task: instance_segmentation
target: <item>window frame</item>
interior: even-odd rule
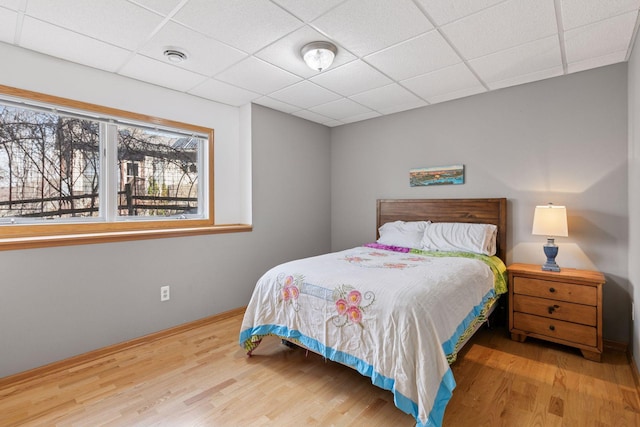
[[[163,220],[125,220],[92,222],[57,222],[53,224],[0,224],[0,250],[69,245],[184,236],[245,231],[251,231],[251,225],[241,224],[215,225],[214,210],[214,129],[146,115],[41,93],[0,85],[0,94],[33,102],[40,102],[56,106],[144,123],[151,126],[159,126],[208,135],[208,141],[205,151],[206,157],[204,161],[207,165],[207,177],[198,177],[207,183],[205,199],[209,217]]]

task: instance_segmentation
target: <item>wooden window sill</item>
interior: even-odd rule
[[[227,224],[225,225],[219,225],[185,228],[126,231],[58,235],[27,237],[0,238],[0,250],[12,250],[76,245],[115,242],[137,240],[178,237],[183,237],[210,234],[216,234],[242,232],[247,232],[252,231],[252,225],[246,224]]]

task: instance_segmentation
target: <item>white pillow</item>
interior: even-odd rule
[[[434,251],[460,251],[477,253],[491,256],[496,254],[496,244],[497,226],[490,224],[462,223],[431,223],[426,229],[421,243],[422,249]]]
[[[386,223],[378,229],[380,237],[377,241],[377,243],[393,246],[397,246],[411,248],[420,248],[424,233],[430,221],[413,221],[409,222],[399,221]]]

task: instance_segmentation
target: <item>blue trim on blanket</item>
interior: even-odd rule
[[[267,324],[247,329],[240,333],[239,342],[241,346],[253,336],[275,335],[282,338],[288,338],[296,340],[309,349],[333,361],[339,362],[355,368],[360,374],[371,378],[372,383],[379,387],[392,392],[394,397],[394,403],[396,407],[415,418],[417,427],[428,427],[441,426],[446,407],[457,384],[449,367],[441,379],[440,385],[428,417],[425,423],[420,423],[417,403],[402,394],[395,389],[395,379],[384,376],[375,371],[373,366],[350,354],[325,346],[318,341],[303,334],[297,330],[292,330],[282,325]],[[443,349],[448,356],[453,352],[460,337],[473,320],[479,315],[489,299],[495,297],[495,292],[492,288],[484,297],[481,303],[472,308],[470,312],[460,324],[450,339],[443,344]]]
[[[446,355],[449,355],[455,352],[458,341],[461,336],[467,328],[468,328],[475,318],[479,316],[488,301],[496,296],[495,290],[491,289],[482,299],[481,303],[472,308],[471,310],[462,322],[458,326],[456,330],[449,340],[443,343],[443,349]]]
[[[446,407],[452,396],[452,393],[456,386],[456,383],[451,369],[449,368],[444,374],[442,379],[427,421],[422,425],[416,416],[417,423],[416,427],[427,427],[442,426],[442,423]],[[417,405],[416,407],[416,413],[417,411]]]

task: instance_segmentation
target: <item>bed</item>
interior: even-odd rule
[[[342,251],[288,262],[270,269],[258,281],[244,316],[239,338],[240,344],[250,356],[264,336],[276,336],[352,368],[371,379],[373,384],[393,393],[395,406],[414,417],[418,426],[440,426],[456,383],[449,365],[455,361],[458,351],[487,319],[502,294],[506,293],[506,233],[507,223],[506,198],[487,199],[402,199],[377,201],[376,241]],[[478,229],[482,232],[482,247],[478,243]]]

